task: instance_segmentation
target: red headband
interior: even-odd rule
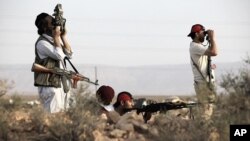
[[[193,26],[191,30],[191,32],[195,32],[193,33],[200,32],[202,30],[204,30],[204,27],[201,25],[197,24]]]
[[[119,96],[117,100],[120,102],[121,101],[125,101],[133,99],[128,95],[125,93],[124,93],[120,95]]]
[[[206,29],[204,27],[204,26],[200,24],[196,24],[192,26],[191,31],[188,35],[189,38],[192,34],[192,33],[196,33]]]

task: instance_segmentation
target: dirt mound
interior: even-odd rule
[[[210,141],[218,140],[219,136],[218,132],[210,127],[206,130],[200,126],[199,132],[194,134],[194,130],[197,130],[197,123],[192,120],[188,120],[178,116],[183,110],[168,111],[170,112],[153,114],[153,117],[145,124],[142,115],[132,111],[122,116],[120,116],[114,113],[113,116],[116,120],[113,122],[108,122],[100,118],[93,112],[96,108],[95,103],[90,101],[83,103],[75,108],[70,109],[66,112],[54,114],[45,113],[40,105],[31,106],[26,104],[24,104],[14,107],[10,105],[13,105],[7,102],[0,108],[1,115],[0,122],[0,140],[8,140],[15,141],[19,140],[26,141],[32,140],[39,141],[83,141],[87,140],[96,141],[151,141],[176,140],[190,141],[194,139],[194,136],[199,136],[203,139],[205,135]],[[8,108],[8,110],[4,110],[3,107]]]

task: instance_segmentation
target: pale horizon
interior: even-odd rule
[[[0,45],[2,49],[0,53],[0,65],[7,64],[32,64],[35,58],[34,49],[35,42],[38,37],[37,30],[34,24],[35,19],[38,14],[42,12],[46,12],[52,14],[57,3],[61,3],[64,11],[64,16],[67,20],[66,25],[68,29],[68,38],[73,50],[74,54],[72,61],[76,64],[111,65],[124,67],[131,66],[159,65],[186,64],[190,64],[189,49],[189,44],[191,39],[186,36],[190,31],[192,25],[198,23],[203,24],[207,29],[211,28],[215,31],[216,39],[220,53],[212,60],[216,63],[237,62],[242,60],[250,51],[250,1],[246,0],[214,0],[208,1],[202,0],[178,1],[169,1],[161,0],[157,1],[151,0],[128,0],[124,1],[120,0],[76,0],[72,2],[65,0],[45,0],[41,1],[27,0],[10,0],[0,2],[0,16],[1,20],[0,25]]]
[[[136,95],[163,95],[167,96],[176,95],[190,95],[194,94],[193,83],[193,77],[191,67],[189,64],[181,65],[174,65],[152,66],[123,67],[115,66],[97,66],[96,71],[94,66],[89,66],[84,64],[82,65],[75,65],[80,73],[85,76],[90,78],[90,80],[95,81],[96,76],[99,81],[99,85],[97,88],[103,85],[108,85],[114,88],[116,93],[123,91],[128,91]],[[9,65],[5,66],[0,66],[0,78],[3,80],[15,81],[15,86],[12,92],[15,91],[22,94],[37,94],[37,88],[33,85],[34,81],[34,75],[31,71],[31,65]],[[216,75],[217,84],[221,81],[221,75],[230,72],[236,72],[242,67],[242,63],[235,63],[217,64]],[[90,90],[94,93],[95,91],[95,85],[89,85]]]

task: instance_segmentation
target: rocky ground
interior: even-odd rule
[[[95,114],[96,104],[94,100],[86,100],[75,108],[69,109],[67,112],[54,114],[45,114],[40,104],[35,102],[23,103],[17,98],[11,101],[6,99],[1,99],[0,113],[1,111],[0,126],[0,140],[19,141],[19,140],[26,141],[83,141],[87,140],[92,141],[163,141],[167,140],[190,141],[202,139],[206,139],[210,141],[215,141],[220,139],[220,135],[215,127],[211,125],[202,124],[188,118],[188,109],[173,110],[165,113],[155,113],[150,120],[146,123],[144,121],[141,114],[138,115],[136,112],[130,112],[121,117],[115,113],[111,114],[114,120],[110,121],[102,119]]]

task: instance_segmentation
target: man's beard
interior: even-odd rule
[[[205,40],[205,38],[204,37],[200,37],[199,40],[202,44]]]
[[[45,33],[50,36],[52,37],[52,29],[47,29]]]

